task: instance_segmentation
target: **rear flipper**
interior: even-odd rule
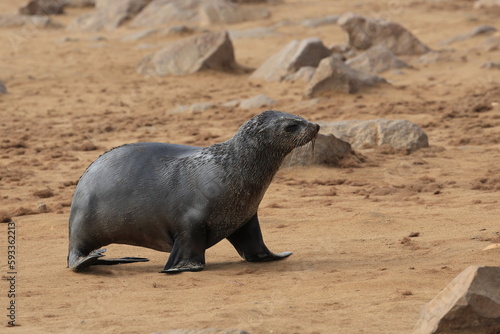
[[[106,256],[103,254],[107,249],[98,249],[92,251],[85,257],[81,257],[69,264],[69,267],[75,271],[79,271],[92,265],[114,265],[123,263],[146,262],[150,260],[146,258],[134,257],[127,257],[111,259],[104,260],[99,258]]]

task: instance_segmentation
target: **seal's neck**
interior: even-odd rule
[[[268,186],[279,168],[287,153],[274,149],[265,147],[252,138],[242,136],[233,138],[225,143],[228,154],[227,158],[233,160],[230,166],[237,166],[239,167],[230,171],[236,173],[240,179],[251,184],[259,184]]]

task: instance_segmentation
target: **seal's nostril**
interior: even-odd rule
[[[318,133],[320,129],[320,125],[318,124],[316,124],[316,130]]]

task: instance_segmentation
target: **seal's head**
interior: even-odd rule
[[[278,151],[284,155],[288,154],[295,148],[306,144],[315,138],[319,130],[319,125],[308,121],[301,117],[294,115],[278,111],[270,110],[255,116],[245,123],[241,127],[235,135],[235,138],[244,142],[248,145],[254,146],[251,143],[256,143],[261,148],[265,148],[266,152],[273,151]]]

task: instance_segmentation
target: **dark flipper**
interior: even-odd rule
[[[242,258],[250,262],[261,262],[281,260],[291,255],[291,252],[284,252],[276,254],[271,252],[265,245],[262,236],[262,235],[257,215],[256,213],[247,223],[227,238],[236,249]]]
[[[92,251],[85,257],[83,257],[75,263],[71,264],[70,268],[76,271],[79,271],[92,265],[113,265],[122,263],[146,262],[150,260],[146,258],[128,257],[112,259],[105,259],[107,260],[99,259],[106,255],[102,254],[107,250],[105,249],[98,249]]]
[[[127,263],[144,262],[148,262],[149,260],[148,258],[132,257],[122,257],[122,258],[102,259],[98,259],[94,265],[114,265],[122,263]]]
[[[164,268],[160,273],[167,273],[172,274],[187,271],[195,272],[203,270],[205,266],[205,237],[202,231],[196,231],[187,235],[179,236],[174,240],[174,244],[168,260]]]

